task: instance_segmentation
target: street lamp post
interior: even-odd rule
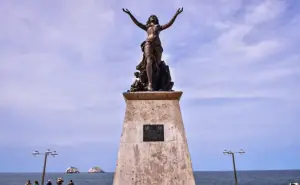
[[[234,171],[235,185],[238,185],[237,175],[236,171],[235,160],[235,153],[243,154],[246,152],[242,149],[238,152],[232,152],[231,150],[227,151],[226,148],[223,152],[224,155],[231,155],[232,157],[232,159]]]
[[[42,153],[38,152],[40,151],[35,151],[31,154],[33,154],[33,156],[44,155],[44,161],[43,170],[42,177],[42,181],[41,185],[44,185],[44,181],[46,168],[47,160],[48,155],[50,155],[54,157],[58,155],[56,152],[57,151],[50,151],[50,150],[49,148],[46,152]]]

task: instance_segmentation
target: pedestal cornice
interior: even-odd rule
[[[126,100],[180,100],[181,97],[183,93],[182,91],[146,91],[144,92],[124,92],[123,95],[125,99]]]

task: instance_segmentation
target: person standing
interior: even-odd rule
[[[39,185],[38,181],[36,180],[34,183],[34,185]]]
[[[73,181],[71,179],[68,184],[69,185],[74,185]]]
[[[61,178],[58,178],[57,181],[57,185],[63,185],[61,184],[65,181]]]
[[[25,185],[32,185],[31,181],[29,179]]]
[[[47,185],[52,185],[52,183],[50,179],[49,179],[47,183]]]

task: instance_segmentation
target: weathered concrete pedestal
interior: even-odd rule
[[[179,102],[182,92],[143,92],[125,93],[123,94],[126,101],[126,110],[118,157],[117,165],[114,177],[113,185],[195,185],[195,183],[190,156],[188,148],[186,136],[181,114]]]

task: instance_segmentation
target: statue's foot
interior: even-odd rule
[[[153,91],[152,85],[150,83],[147,88],[149,92],[150,91]]]
[[[153,91],[153,88],[152,87],[148,87],[148,91]]]

